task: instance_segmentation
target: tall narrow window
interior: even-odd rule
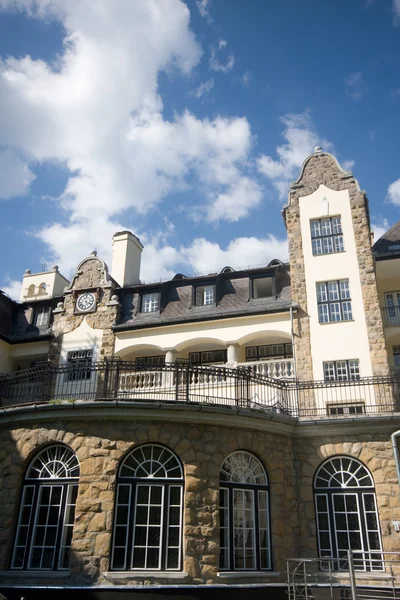
[[[271,554],[269,516],[269,492],[267,476],[264,468],[259,460],[250,453],[243,451],[237,451],[228,456],[222,466],[220,474],[220,569],[242,571],[271,569]]]
[[[348,321],[353,319],[349,280],[330,281],[316,284],[317,297],[319,321],[321,323]]]
[[[82,350],[72,351],[68,353],[66,379],[68,381],[79,381],[91,379],[91,373],[93,354],[93,349],[88,349],[86,350]]]
[[[335,253],[344,252],[344,243],[340,216],[336,216],[334,217],[328,217],[321,219],[310,220],[312,244],[313,256]]]
[[[117,484],[117,493],[114,524],[111,565],[113,570],[147,570],[154,571],[181,570],[181,564],[183,485],[183,470],[178,458],[167,448],[157,445],[145,445],[136,448],[128,454],[120,466]]]
[[[35,310],[35,326],[38,327],[45,327],[48,325],[50,312],[50,308],[49,307],[45,307],[43,308],[39,308]]]
[[[317,524],[319,551],[320,557],[334,557],[333,569],[338,570],[348,570],[347,553],[349,549],[353,550],[354,563],[357,570],[381,571],[383,569],[381,549],[381,540],[374,485],[371,474],[361,462],[351,457],[343,456],[337,456],[326,461],[320,466],[315,476],[314,489]]]
[[[78,460],[74,452],[67,447],[60,445],[55,445],[46,448],[37,454],[29,466],[25,476],[22,494],[19,516],[11,562],[11,569],[29,570],[60,570],[69,568],[71,543],[75,513],[75,506],[78,488],[79,468]]]
[[[385,318],[386,324],[391,325],[400,325],[400,291],[385,293]]]

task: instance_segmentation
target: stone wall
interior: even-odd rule
[[[350,201],[362,292],[373,374],[384,375],[390,371],[388,362],[373,259],[371,249],[371,238],[368,207],[368,202],[365,192],[360,191],[358,184],[352,175],[341,170],[336,160],[329,154],[318,151],[306,160],[299,179],[290,188],[288,206],[283,210],[288,234],[289,252],[291,271],[292,299],[299,304],[300,310],[294,323],[295,345],[297,364],[297,374],[300,379],[313,380],[311,352],[309,318],[308,314],[303,251],[300,223],[299,199],[316,191],[321,184],[335,191],[348,190]]]
[[[391,429],[375,431],[364,424],[364,434],[338,424],[335,432],[324,433],[327,427],[314,425],[311,432],[298,425],[286,426],[285,434],[277,423],[266,421],[265,431],[261,430],[259,419],[254,418],[254,426],[243,426],[239,417],[227,417],[232,425],[215,425],[211,414],[209,423],[197,423],[194,415],[189,422],[179,422],[172,411],[159,421],[152,420],[151,415],[132,418],[119,418],[116,410],[114,418],[94,418],[95,410],[85,417],[54,418],[49,426],[40,422],[0,429],[0,572],[8,569],[19,505],[21,485],[26,467],[33,455],[45,445],[60,442],[72,448],[78,456],[81,470],[72,548],[71,572],[64,580],[70,585],[143,584],[171,584],[171,580],[149,577],[136,579],[129,571],[122,581],[109,573],[109,560],[117,468],[122,458],[137,444],[160,443],[174,451],[183,463],[185,476],[183,550],[184,561],[182,578],[174,579],[173,584],[222,583],[218,576],[219,536],[219,472],[224,459],[234,450],[246,450],[255,454],[267,468],[270,486],[273,569],[281,573],[280,580],[285,581],[285,558],[303,556],[316,557],[317,553],[313,495],[313,479],[318,466],[328,457],[343,454],[357,457],[369,468],[375,481],[384,551],[400,550],[400,535],[393,531],[392,520],[400,520],[399,491],[390,439]],[[266,573],[263,579],[246,575],[245,582],[277,581]],[[239,583],[237,577],[231,580],[224,579],[224,583]],[[47,575],[44,582],[49,585],[53,580]],[[54,406],[55,416],[63,410]],[[62,585],[62,580],[58,577],[53,582]],[[32,582],[44,583],[43,579],[38,578]]]
[[[109,562],[116,476],[119,460],[138,443],[160,443],[174,451],[183,463],[185,476],[184,513],[184,559],[183,570],[188,575],[182,578],[181,583],[218,583],[219,535],[219,471],[227,455],[236,450],[244,449],[257,455],[266,467],[270,481],[273,561],[274,570],[284,571],[284,558],[293,554],[293,546],[298,543],[296,505],[292,466],[292,450],[290,442],[285,436],[207,425],[158,423],[135,421],[82,421],[54,422],[52,429],[38,424],[26,428],[14,428],[9,433],[3,432],[0,439],[1,493],[2,510],[0,514],[0,570],[7,570],[17,515],[21,484],[27,463],[34,453],[46,444],[61,442],[71,447],[77,453],[81,470],[72,548],[71,576],[68,580],[71,584],[117,583],[111,576],[103,575],[109,571]],[[123,583],[138,583],[133,574],[129,574]],[[149,578],[144,584],[169,582],[158,578],[154,581]]]

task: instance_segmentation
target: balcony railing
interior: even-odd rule
[[[333,382],[315,381],[304,382],[291,378],[275,378],[268,375],[269,371],[260,372],[259,365],[255,364],[234,368],[202,366],[185,363],[173,363],[156,367],[142,367],[130,362],[114,360],[104,362],[56,366],[50,363],[15,373],[0,376],[0,404],[2,408],[28,404],[66,404],[78,401],[123,401],[171,403],[185,403],[234,407],[242,407],[283,414],[294,417],[320,418],[327,417],[355,417],[365,414],[396,412],[400,410],[400,373],[384,377],[375,377]],[[292,373],[287,370],[279,372],[287,374]]]
[[[384,325],[389,326],[400,326],[400,306],[383,306],[381,308]]]
[[[280,359],[276,360],[258,361],[242,363],[238,363],[238,366],[245,367],[249,367],[250,371],[258,375],[263,375],[271,378],[282,379],[292,378],[295,376],[294,363],[293,359]]]

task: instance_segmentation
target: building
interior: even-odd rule
[[[290,186],[288,203],[283,210],[289,245],[289,264],[274,260],[262,268],[237,271],[228,266],[218,273],[193,278],[178,273],[172,280],[155,284],[140,283],[141,242],[129,231],[114,234],[112,270],[94,253],[82,260],[69,283],[57,270],[36,274],[26,271],[19,303],[0,294],[0,424],[1,504],[0,591],[8,598],[53,597],[54,589],[64,599],[72,590],[81,598],[115,598],[124,592],[130,598],[145,592],[160,596],[240,595],[247,588],[258,596],[285,597],[286,558],[326,558],[317,564],[323,580],[329,568],[339,583],[350,590],[348,548],[360,581],[389,586],[391,561],[400,556],[400,503],[398,467],[400,334],[400,224],[395,225],[373,246],[366,195],[350,172],[343,171],[334,157],[318,148],[304,162],[298,180]]]

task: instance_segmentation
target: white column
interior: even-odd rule
[[[176,361],[176,357],[177,351],[173,349],[166,351],[165,362],[168,363],[172,363]]]
[[[238,361],[239,348],[238,344],[234,343],[228,345],[227,352],[227,363],[231,366],[236,366]]]

